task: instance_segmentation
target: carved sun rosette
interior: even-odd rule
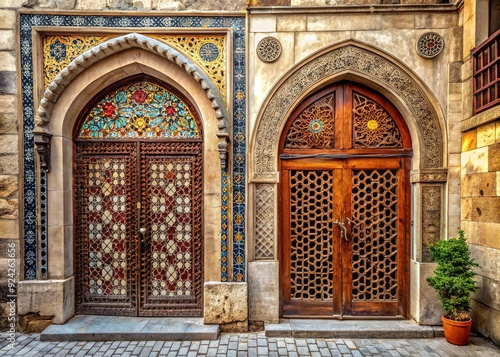
[[[442,36],[433,32],[429,32],[422,35],[417,42],[417,51],[419,55],[425,58],[434,58],[440,54],[444,47],[444,40]]]
[[[257,54],[260,59],[265,62],[273,62],[277,60],[281,54],[282,50],[281,43],[276,38],[270,37],[265,37],[259,41],[257,48]]]

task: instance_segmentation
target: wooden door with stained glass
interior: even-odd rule
[[[100,314],[134,316],[200,316],[202,312],[202,289],[203,277],[202,254],[202,160],[203,148],[201,127],[195,111],[182,96],[163,84],[138,78],[100,94],[84,112],[75,131],[75,246],[76,312],[80,314]]]
[[[280,164],[280,205],[281,209],[280,282],[282,316],[346,317],[351,316],[408,316],[409,238],[409,159],[411,155],[411,142],[406,125],[398,111],[382,96],[367,88],[345,82],[330,86],[306,100],[295,111],[286,125],[281,139]]]

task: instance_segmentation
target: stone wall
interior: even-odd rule
[[[30,7],[44,9],[77,10],[131,10],[148,11],[152,10],[165,11],[182,11],[187,10],[208,11],[212,10],[233,11],[240,11],[245,9],[246,5],[245,0],[152,0],[29,0],[24,2],[29,3]]]
[[[447,3],[449,0],[250,0],[248,1],[251,6],[333,6],[356,5],[368,5],[391,4],[430,4]]]
[[[481,266],[477,271],[477,279],[480,289],[473,297],[472,311],[473,327],[486,337],[490,337],[496,344],[500,343],[500,215],[500,105],[475,115],[473,111],[473,68],[471,50],[488,38],[487,1],[465,1],[461,15],[463,26],[462,104],[461,109],[463,113],[461,125],[462,132],[461,143],[461,225],[469,244],[472,255]]]
[[[462,136],[462,168],[461,173],[462,209],[461,220],[473,256],[480,265],[477,278],[480,289],[473,297],[472,314],[474,327],[484,336],[492,338],[496,343],[500,343],[500,283],[499,279],[500,263],[500,132],[500,108],[497,107],[486,113],[488,117],[497,119],[465,131]]]
[[[0,127],[0,329],[6,328],[8,321],[9,307],[7,303],[9,294],[7,285],[9,277],[9,267],[13,262],[8,259],[7,252],[10,247],[15,246],[15,259],[16,281],[19,281],[20,257],[19,230],[19,167],[18,162],[19,156],[18,117],[15,49],[16,43],[16,9],[22,5],[23,0],[0,0]]]

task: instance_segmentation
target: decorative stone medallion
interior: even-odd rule
[[[219,56],[219,50],[216,44],[209,42],[205,43],[200,47],[199,52],[200,57],[203,61],[208,62],[212,62],[216,60]]]
[[[422,57],[427,58],[433,58],[440,54],[444,47],[444,40],[440,34],[429,32],[422,35],[417,42],[417,51]]]
[[[270,37],[266,37],[259,41],[257,48],[257,54],[260,59],[265,62],[273,62],[277,60],[281,54],[282,49],[281,44],[276,38]]]

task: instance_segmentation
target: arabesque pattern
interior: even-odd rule
[[[49,85],[56,76],[59,73],[73,60],[81,54],[102,42],[114,37],[112,36],[78,35],[56,35],[52,36],[43,36],[43,50],[44,84],[45,88]]]
[[[355,223],[352,229],[352,291],[353,301],[384,301],[397,300],[398,281],[397,274],[398,268],[397,264],[398,218],[398,183],[397,170],[354,170],[352,180],[352,219]]]
[[[353,91],[353,146],[357,148],[372,147],[402,147],[402,140],[400,132],[396,124],[385,109],[380,105],[371,99]]]
[[[146,35],[161,41],[181,51],[202,67],[207,74],[212,78],[214,83],[219,90],[221,95],[225,100],[226,96],[226,60],[224,55],[225,51],[225,34],[219,34],[208,35],[194,34],[170,35],[148,34]],[[55,35],[43,37],[44,59],[44,83],[46,88],[58,74],[74,59],[86,51],[105,41],[114,37],[109,35],[105,36],[85,35]],[[206,47],[212,48],[211,57],[206,55]]]
[[[81,126],[78,138],[87,139],[130,138],[156,138],[160,137],[167,138],[200,138],[200,132],[196,120],[191,110],[186,103],[173,93],[159,85],[149,82],[135,82],[121,87],[103,97],[87,114]]]
[[[333,175],[331,171],[294,171],[290,172],[290,243],[291,247],[290,262],[291,289],[290,298],[298,300],[306,300],[327,301],[333,299],[333,258],[332,254],[333,220]]]
[[[334,148],[335,120],[335,94],[329,94],[310,105],[294,120],[286,136],[285,148],[289,149],[300,148],[316,148],[327,149]]]

